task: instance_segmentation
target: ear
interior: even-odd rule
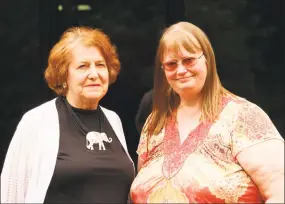
[[[67,87],[67,83],[65,81],[62,85],[63,89],[66,89]]]

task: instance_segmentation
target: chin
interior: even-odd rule
[[[197,88],[195,86],[191,86],[187,85],[185,86],[181,86],[177,87],[177,90],[183,91],[190,90],[194,90]]]
[[[190,94],[190,95],[199,93],[200,89],[196,87],[190,86],[187,86],[183,87],[179,87],[175,90],[177,90],[176,93],[180,94],[178,95],[183,94]]]
[[[105,95],[107,93],[99,92],[94,92],[90,93],[87,93],[83,95],[83,97],[89,100],[98,100],[102,99]]]

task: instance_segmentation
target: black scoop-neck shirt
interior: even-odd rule
[[[86,134],[78,124],[74,120],[67,108],[69,104],[64,102],[65,97],[59,97],[56,101],[56,106],[59,118],[60,134],[59,149],[55,168],[45,199],[45,203],[126,203],[128,198],[129,190],[134,177],[134,169],[131,161],[126,153],[112,127],[100,107],[95,110],[84,110],[71,107],[73,111],[89,131],[103,132],[108,136],[108,141],[102,141],[106,150],[99,150],[99,143],[93,143],[94,150],[91,150],[86,147]]]

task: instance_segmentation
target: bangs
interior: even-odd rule
[[[201,46],[198,41],[192,34],[184,32],[181,30],[174,30],[165,34],[165,35],[162,40],[160,54],[160,61],[162,61],[165,55],[169,55],[172,57],[177,57],[181,56],[181,48],[183,48],[190,53],[196,53],[201,51],[202,50]]]

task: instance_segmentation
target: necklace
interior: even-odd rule
[[[106,150],[104,143],[105,142],[111,143],[112,141],[112,137],[108,138],[105,132],[103,132],[104,128],[105,120],[105,118],[101,109],[100,110],[100,106],[98,106],[99,113],[99,117],[97,122],[99,123],[99,127],[100,131],[99,132],[95,131],[89,131],[87,127],[85,126],[77,115],[72,108],[65,97],[63,97],[63,100],[66,106],[68,111],[75,123],[79,128],[81,132],[85,135],[86,133],[86,148],[90,150],[94,150],[94,144],[98,144],[99,146],[99,150]]]

